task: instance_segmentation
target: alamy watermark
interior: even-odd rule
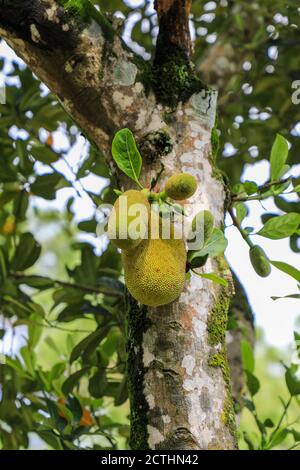
[[[189,204],[184,204],[179,211],[173,209],[169,204],[165,203],[159,204],[155,203],[151,205],[151,212],[148,207],[141,203],[136,203],[128,205],[126,196],[120,196],[118,200],[119,204],[117,212],[114,206],[107,204],[99,205],[97,214],[98,216],[97,235],[101,236],[108,233],[110,239],[115,239],[124,240],[129,239],[134,240],[143,239],[161,239],[166,240],[175,239],[185,239],[190,250],[197,250],[203,246],[205,235],[205,226],[204,213],[197,216],[192,224],[193,207]]]

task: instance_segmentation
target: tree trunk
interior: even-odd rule
[[[204,208],[213,212],[218,227],[223,227],[225,192],[223,181],[214,163],[214,154],[216,134],[213,130],[215,121],[217,94],[203,85],[194,72],[189,60],[190,44],[188,30],[189,0],[163,0],[155,2],[159,13],[160,31],[154,65],[152,69],[126,49],[108,21],[102,14],[93,12],[92,19],[81,18],[78,12],[66,11],[57,0],[0,0],[0,34],[24,60],[32,70],[58,97],[65,108],[86,134],[103,152],[120,185],[128,187],[129,182],[120,176],[112,165],[110,147],[114,132],[123,127],[129,127],[138,139],[144,162],[142,180],[146,185],[165,165],[162,182],[169,176],[177,172],[185,171],[195,175],[199,184],[197,192],[191,200],[194,214]],[[177,302],[155,309],[142,307],[129,298],[128,329],[128,365],[131,406],[131,448],[142,449],[232,449],[236,447],[235,423],[225,345],[227,312],[233,288],[224,288],[193,275]],[[223,259],[206,263],[203,272],[217,272],[231,282],[230,272]]]

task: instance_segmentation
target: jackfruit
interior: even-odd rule
[[[117,247],[123,250],[131,250],[137,247],[148,232],[148,221],[150,213],[150,205],[147,196],[138,190],[128,190],[118,198],[114,205],[114,209],[111,214],[108,223],[108,237]]]
[[[194,176],[187,173],[179,173],[181,174],[176,174],[169,178],[166,183],[165,187],[165,191],[169,197],[175,200],[183,200],[191,197],[195,192],[197,188],[197,182]]]
[[[253,267],[257,274],[261,277],[268,277],[271,271],[271,266],[269,261],[264,251],[260,246],[256,245],[251,247],[249,253],[251,262]]]
[[[133,297],[139,302],[144,305],[152,307],[156,307],[171,303],[179,297],[184,287],[186,271],[186,251],[183,239],[174,239],[174,230],[172,229],[170,239],[164,239],[160,238],[154,239],[149,238],[142,241],[135,250],[122,252],[122,257],[124,269],[126,286]]]
[[[191,226],[191,230],[188,237],[189,244],[193,243],[193,244],[197,243],[197,247],[193,247],[193,249],[199,249],[204,246],[211,236],[214,228],[214,218],[212,213],[208,210],[204,210],[197,213],[192,222]]]

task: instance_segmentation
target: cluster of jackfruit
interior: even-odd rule
[[[162,220],[159,213],[153,211],[151,205],[153,194],[147,191],[128,190],[115,202],[114,209],[108,221],[108,236],[115,245],[122,250],[122,256],[126,286],[133,297],[142,304],[153,307],[164,305],[170,303],[178,298],[183,290],[186,276],[187,253],[184,239],[177,236],[174,224],[171,225],[170,237],[166,239],[162,237]],[[164,192],[160,193],[163,200],[170,198],[176,201],[186,199],[192,196],[197,188],[197,182],[192,175],[183,173],[173,176],[167,181]],[[151,227],[155,222],[159,228],[159,237],[151,238],[152,231]],[[141,210],[135,211],[138,206]],[[136,203],[140,205],[133,208]]]

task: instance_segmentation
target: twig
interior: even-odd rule
[[[291,396],[286,404],[284,404],[284,409],[282,414],[280,418],[276,427],[272,433],[271,432],[270,441],[271,441],[275,434],[277,432],[281,425],[285,416],[286,416],[287,411],[291,403],[292,399],[292,397]]]
[[[123,295],[122,293],[114,290],[109,289],[90,286],[78,283],[73,282],[61,281],[61,280],[46,278],[48,277],[38,276],[41,278],[53,283],[53,285],[69,288],[78,289],[85,292],[93,294],[101,294],[108,295],[114,297],[122,297]],[[16,272],[11,272],[10,275],[14,278],[19,280],[24,279],[24,284],[26,284],[26,280],[27,276],[22,273]],[[50,288],[53,286],[49,287]]]
[[[289,177],[282,180],[279,180],[267,183],[257,188],[257,193],[264,192],[273,187],[273,186],[277,186],[285,183],[289,181],[291,177]],[[240,197],[239,198],[237,194],[232,194],[232,202],[244,202],[256,200],[262,200],[270,196],[266,196],[263,194],[255,196],[244,197]]]
[[[229,213],[232,219],[233,224],[239,231],[243,238],[249,246],[251,249],[253,246],[253,244],[249,238],[244,232],[244,231],[241,227],[234,213],[232,205],[228,210]]]

